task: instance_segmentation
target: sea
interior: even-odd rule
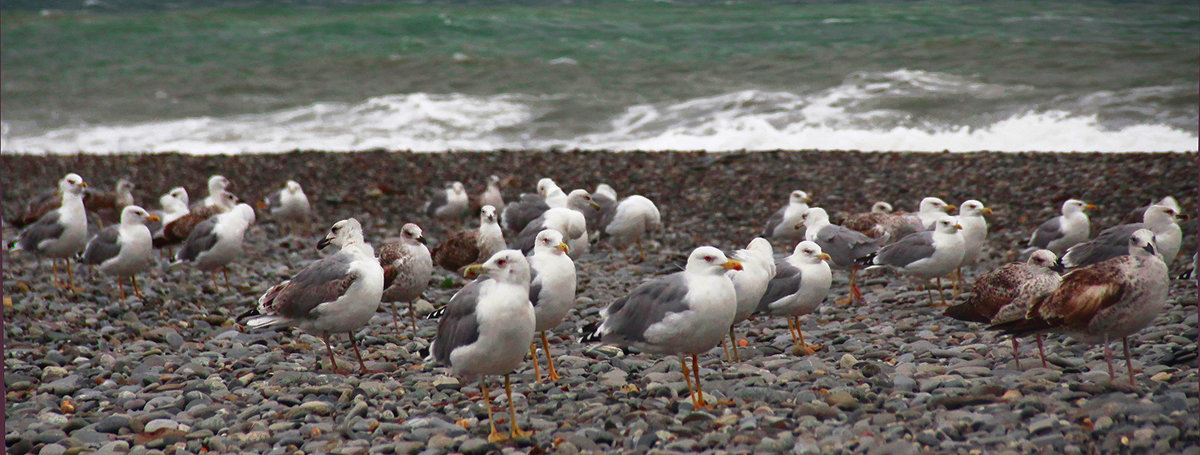
[[[5,0],[0,6],[0,150],[4,153],[77,153],[180,152],[190,154],[276,153],[297,150],[361,151],[378,149],[423,151],[560,150],[665,150],[1062,151],[1197,151],[1200,128],[1200,2],[1190,1],[1069,1],[863,0],[782,2],[677,0],[499,1],[238,0]]]

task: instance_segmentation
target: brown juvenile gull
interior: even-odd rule
[[[445,188],[435,192],[431,200],[426,203],[425,210],[426,215],[432,218],[454,219],[458,219],[467,215],[470,211],[469,200],[467,193],[462,183],[458,181],[448,182]]]
[[[364,242],[361,226],[355,218],[335,222],[329,233],[316,245],[319,250],[330,244],[339,247],[339,252],[311,263],[292,278],[272,287],[258,299],[258,307],[242,317],[255,315],[245,323],[247,327],[258,328],[276,325],[296,326],[305,331],[320,336],[326,344],[332,368],[336,373],[345,374],[337,365],[329,340],[330,335],[336,333],[348,333],[362,372],[369,372],[359,351],[354,333],[369,322],[379,306],[383,290],[384,272],[374,255],[372,247]]]
[[[810,355],[822,347],[819,345],[807,345],[803,339],[799,317],[814,312],[828,295],[832,281],[832,275],[828,262],[831,256],[823,252],[819,244],[809,241],[804,241],[797,244],[793,253],[786,257],[775,261],[776,271],[758,305],[757,312],[786,318],[794,343],[793,353],[801,355]]]
[[[936,278],[943,305],[946,299],[941,291],[941,277],[950,273],[960,264],[963,255],[964,241],[961,232],[962,226],[958,224],[948,215],[943,214],[934,225],[934,230],[913,233],[896,242],[881,248],[872,260],[873,265],[891,267],[901,273],[921,280],[928,284],[929,280]],[[927,287],[930,304],[933,305],[931,287]]]
[[[1050,330],[1062,331],[1085,343],[1103,342],[1110,379],[1115,380],[1108,341],[1117,338],[1123,339],[1130,384],[1136,387],[1129,352],[1129,335],[1149,326],[1162,310],[1168,293],[1169,281],[1166,264],[1162,260],[1153,241],[1154,233],[1147,229],[1139,229],[1128,238],[1128,254],[1074,270],[1062,277],[1061,285],[1052,293],[1036,300],[1028,311],[1026,318],[990,326],[1015,336]]]
[[[770,216],[760,236],[777,240],[781,245],[790,246],[805,239],[805,231],[801,228],[802,224],[803,213],[809,208],[808,204],[811,200],[806,191],[794,190],[789,195],[788,204],[778,210]]]
[[[216,215],[198,224],[188,237],[183,246],[177,254],[172,265],[177,265],[186,262],[192,262],[197,269],[210,274],[215,288],[219,289],[215,276],[215,271],[221,268],[228,289],[229,284],[226,266],[243,254],[243,242],[246,229],[256,220],[253,208],[246,204],[238,204],[234,209],[228,212]]]
[[[238,203],[238,198],[231,193],[225,192],[218,196],[218,205],[197,207],[169,222],[164,222],[161,234],[154,237],[154,247],[159,248],[166,247],[184,242],[198,225],[214,216],[231,211]]]
[[[632,243],[636,243],[642,259],[645,260],[645,254],[641,239],[648,233],[662,228],[661,215],[655,204],[646,197],[639,195],[632,195],[623,199],[618,203],[610,223],[604,226],[603,231],[610,243],[617,248],[622,248]]]
[[[1070,268],[1086,266],[1129,253],[1128,242],[1130,235],[1140,229],[1149,229],[1154,235],[1155,246],[1169,267],[1178,253],[1182,239],[1182,232],[1177,223],[1179,213],[1175,209],[1162,205],[1153,205],[1143,213],[1143,222],[1114,226],[1102,231],[1092,240],[1078,244],[1070,248],[1061,260],[1063,266]]]
[[[1095,206],[1076,199],[1069,199],[1063,203],[1061,210],[1062,214],[1045,222],[1038,227],[1032,235],[1029,241],[1030,246],[1041,249],[1048,249],[1060,257],[1071,247],[1088,239],[1090,227],[1090,221],[1084,210],[1094,210]]]
[[[574,303],[576,287],[576,270],[573,262],[568,254],[570,248],[563,241],[563,236],[557,230],[547,229],[537,234],[533,253],[527,257],[531,271],[529,298],[534,308],[536,321],[535,330],[540,336],[542,344],[548,363],[547,378],[552,381],[556,381],[560,378],[555,369],[547,338],[546,331],[555,329],[563,320]],[[536,342],[531,342],[530,349],[537,381],[542,382],[536,352]]]
[[[300,184],[293,180],[288,180],[283,189],[275,192],[264,201],[266,206],[270,207],[272,217],[283,223],[289,224],[291,233],[302,236],[306,235],[308,218],[310,213],[310,203]]]
[[[518,250],[502,250],[478,267],[481,276],[464,287],[451,298],[438,324],[437,337],[429,348],[435,362],[449,366],[451,373],[467,380],[479,377],[483,404],[487,408],[491,430],[488,440],[494,443],[508,438],[496,430],[490,397],[484,375],[504,374],[509,408],[510,436],[515,439],[532,435],[518,428],[509,374],[523,363],[525,351],[532,342],[536,316],[529,298],[530,288],[530,268],[526,259]]]
[[[402,225],[400,239],[386,243],[379,248],[379,262],[384,271],[384,289],[381,302],[407,303],[412,324],[413,337],[416,337],[417,326],[413,302],[420,297],[429,284],[433,269],[431,254],[426,245],[421,228],[412,222]],[[396,305],[390,305],[397,337],[400,337]]]
[[[451,272],[459,272],[461,268],[471,264],[481,262],[491,257],[495,253],[506,247],[502,231],[497,223],[495,209],[491,206],[484,206],[480,211],[480,226],[476,229],[460,231],[451,234],[437,247],[432,251],[433,263]]]
[[[126,297],[123,287],[123,279],[129,276],[138,299],[142,298],[136,279],[136,274],[146,271],[153,265],[152,253],[152,237],[146,223],[150,221],[158,221],[157,217],[150,214],[144,209],[135,205],[128,205],[122,210],[121,221],[118,225],[109,226],[99,231],[88,243],[80,259],[82,263],[98,266],[99,271],[107,275],[112,275],[116,277],[122,301]]]
[[[87,245],[87,220],[82,199],[82,195],[87,185],[79,175],[70,172],[58,182],[60,197],[59,207],[48,212],[23,230],[14,241],[12,251],[28,251],[38,256],[51,258],[55,287],[62,287],[58,279],[56,259],[63,259],[68,273],[68,289],[74,289],[69,258],[74,256]]]
[[[885,239],[873,239],[857,231],[829,223],[828,213],[821,207],[812,207],[805,211],[802,217],[806,226],[805,237],[807,241],[813,242],[820,246],[821,251],[830,256],[830,262],[836,267],[849,270],[850,294],[848,298],[848,304],[862,299],[862,294],[856,284],[856,274],[861,262],[879,250]]]
[[[1024,319],[1027,312],[1035,300],[1057,289],[1062,279],[1059,274],[1052,269],[1057,259],[1050,250],[1037,250],[1031,254],[1026,262],[1008,263],[980,276],[973,282],[970,295],[965,302],[945,309],[944,315],[963,321],[978,322],[994,325]],[[1043,367],[1047,366],[1043,345],[1042,334],[1038,333],[1036,339]],[[1019,370],[1019,340],[1015,336],[1011,339],[1016,365]]]
[[[737,250],[731,257],[743,265],[743,270],[732,270],[727,273],[734,285],[737,298],[737,304],[734,320],[730,328],[729,341],[733,346],[732,356],[726,347],[726,354],[730,361],[740,362],[740,355],[738,351],[738,341],[734,333],[734,327],[739,323],[746,320],[755,312],[763,295],[767,291],[768,283],[776,274],[776,266],[772,247],[768,240],[757,236],[748,244],[746,248]]]
[[[102,223],[120,222],[123,208],[134,204],[132,192],[136,185],[126,179],[119,179],[112,191],[104,191],[89,187],[84,192],[83,199],[85,210],[96,213]]]
[[[843,226],[863,233],[875,238],[882,237],[886,231],[886,227],[882,227],[880,223],[884,223],[889,219],[894,217],[892,213],[894,209],[888,202],[878,201],[873,204],[869,212],[862,212],[853,214],[847,217],[842,224]]]
[[[731,325],[736,311],[736,291],[730,279],[724,272],[743,268],[738,261],[728,259],[717,247],[703,246],[695,249],[690,255],[685,270],[656,278],[638,286],[627,295],[616,300],[601,312],[604,321],[583,340],[634,348],[645,353],[679,355],[681,369],[688,386],[694,408],[709,408],[703,397],[697,356],[718,345],[723,340]],[[692,373],[688,370],[685,357],[692,356]],[[695,373],[695,383],[689,375]]]

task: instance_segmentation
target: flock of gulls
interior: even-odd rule
[[[316,247],[337,249],[267,290],[241,319],[246,327],[292,326],[324,338],[333,371],[343,373],[335,359],[329,336],[348,333],[361,369],[367,371],[354,335],[388,301],[398,337],[402,329],[396,306],[406,303],[416,337],[414,302],[423,294],[437,266],[472,279],[431,317],[439,318],[436,338],[429,344],[429,358],[466,380],[479,379],[486,409],[492,414],[486,375],[503,375],[511,416],[516,416],[509,375],[531,354],[537,380],[542,381],[535,334],[547,358],[546,379],[558,380],[546,334],[564,321],[576,299],[576,260],[599,240],[618,250],[635,245],[645,261],[643,239],[664,227],[656,204],[639,194],[620,198],[610,185],[564,192],[551,178],[540,179],[534,192],[505,205],[498,176],[490,176],[476,212],[463,184],[455,181],[437,192],[424,209],[427,216],[454,225],[477,212],[479,227],[449,233],[438,247],[427,248],[422,228],[411,223],[377,249],[365,241],[362,225],[353,217],[335,222]],[[730,255],[711,245],[692,250],[682,271],[648,279],[605,307],[599,320],[584,326],[582,341],[595,341],[650,354],[678,356],[695,408],[706,408],[697,357],[723,344],[730,361],[740,361],[735,327],[755,314],[785,318],[798,355],[809,355],[822,347],[805,342],[799,320],[831,298],[832,268],[848,272],[851,292],[838,305],[863,299],[855,275],[884,268],[924,284],[930,305],[947,306],[941,279],[952,278],[954,292],[964,289],[962,268],[974,265],[987,241],[987,206],[971,199],[956,207],[932,196],[922,200],[916,213],[895,212],[887,202],[876,202],[870,212],[854,214],[837,223],[803,191],[792,191],[786,205],[770,216],[761,235]],[[945,315],[1011,334],[1014,352],[1020,336],[1035,335],[1045,365],[1042,337],[1048,333],[1065,333],[1086,343],[1103,343],[1111,379],[1115,379],[1108,342],[1123,340],[1130,383],[1135,385],[1129,354],[1129,336],[1152,323],[1165,304],[1169,285],[1168,268],[1181,249],[1180,206],[1170,196],[1139,210],[1136,221],[1107,228],[1091,238],[1087,203],[1073,199],[1062,203],[1062,214],[1041,224],[1031,233],[1027,262],[1006,264],[975,278],[964,301],[945,309]],[[256,220],[256,210],[233,195],[226,177],[212,176],[205,200],[191,205],[185,188],[175,188],[160,197],[161,210],[152,212],[132,204],[132,183],[122,180],[111,194],[90,190],[79,175],[67,174],[56,189],[30,202],[18,224],[24,226],[11,249],[51,259],[56,286],[73,288],[72,259],[115,278],[123,300],[125,277],[141,297],[135,277],[154,265],[156,247],[170,255],[172,265],[188,264],[209,274],[218,289],[216,274],[242,255],[244,234]],[[300,237],[309,225],[310,205],[299,183],[290,181],[259,206]],[[89,212],[119,213],[118,221],[88,236]],[[507,437],[492,426],[489,441],[525,435],[513,417]],[[60,284],[58,261],[66,263],[67,285]],[[772,241],[787,250],[777,255]]]

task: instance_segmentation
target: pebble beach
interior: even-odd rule
[[[156,210],[158,195],[182,185],[198,200],[209,174],[225,175],[240,198],[256,202],[291,178],[301,183],[314,207],[309,236],[291,237],[262,212],[247,236],[246,254],[229,268],[230,289],[214,287],[208,276],[188,267],[168,267],[165,258],[138,279],[144,298],[119,299],[115,282],[74,264],[77,293],[54,288],[48,262],[26,254],[3,253],[6,448],[8,453],[272,453],[853,453],[886,454],[945,453],[1200,453],[1200,389],[1196,279],[1179,279],[1197,248],[1197,153],[1086,153],[638,152],[518,151],[478,153],[312,152],[202,156],[171,154],[4,156],[0,184],[5,220],[68,172],[80,174],[90,186],[108,189],[121,177],[134,181],[137,204]],[[1091,215],[1092,232],[1120,223],[1130,210],[1167,195],[1177,198],[1185,213],[1183,245],[1174,265],[1166,308],[1153,324],[1129,339],[1137,386],[1110,381],[1103,350],[1056,334],[1046,338],[1050,366],[1042,367],[1032,340],[1023,340],[1018,369],[1007,337],[944,316],[909,279],[883,271],[859,276],[866,302],[836,305],[848,292],[847,273],[837,270],[829,300],[801,322],[806,340],[824,347],[811,356],[794,355],[784,319],[757,317],[737,326],[742,362],[728,362],[719,346],[700,358],[704,390],[715,409],[694,410],[677,359],[578,342],[578,328],[599,320],[600,309],[650,277],[679,270],[694,247],[711,244],[728,252],[744,246],[796,188],[805,191],[836,220],[883,200],[910,212],[924,195],[955,203],[977,198],[992,208],[987,245],[980,263],[966,270],[966,281],[1004,263],[1022,260],[1029,234],[1069,197],[1099,206]],[[532,190],[539,177],[553,177],[565,190],[611,184],[621,196],[639,193],[655,201],[663,215],[664,230],[651,235],[645,261],[633,249],[618,252],[601,243],[576,262],[579,286],[575,307],[550,340],[560,381],[536,382],[529,362],[514,374],[513,395],[521,425],[536,434],[504,444],[488,443],[487,411],[479,402],[479,383],[463,382],[422,358],[438,322],[421,318],[416,338],[394,332],[387,303],[358,335],[367,366],[379,373],[333,374],[321,339],[290,328],[248,331],[236,322],[267,289],[324,255],[314,247],[334,221],[357,217],[370,244],[397,236],[401,225],[415,221],[434,246],[450,231],[477,226],[473,218],[451,225],[425,217],[421,206],[445,181],[460,180],[476,195],[491,173],[507,179],[506,201]],[[417,310],[422,316],[445,304],[467,280],[438,269]],[[345,334],[333,338],[339,365],[356,364]],[[509,425],[504,393],[493,393],[496,416]],[[1119,379],[1125,372],[1120,342],[1112,343]],[[5,246],[18,231],[4,221]]]

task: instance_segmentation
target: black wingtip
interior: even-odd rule
[[[235,320],[240,321],[251,317],[258,316],[262,315],[256,306],[247,311],[237,316]]]
[[[1066,267],[1061,257],[1056,260],[1056,262],[1049,268],[1056,273],[1061,274],[1066,273]]]
[[[446,306],[437,309],[426,316],[426,319],[439,319],[445,314],[446,310]]]
[[[869,266],[874,265],[874,260],[878,254],[877,252],[873,252],[865,256],[855,259],[855,263],[861,266],[865,267]]]
[[[948,307],[942,314],[953,319],[970,322],[987,323],[991,320],[978,312],[975,306],[968,302]]]
[[[1182,280],[1187,280],[1191,279],[1192,275],[1193,275],[1194,269],[1189,269],[1179,274],[1181,275],[1178,275],[1177,279]]]
[[[602,335],[598,330],[600,324],[593,322],[585,325],[580,328],[578,332],[584,335],[578,340],[582,343],[589,343],[601,341]]]

